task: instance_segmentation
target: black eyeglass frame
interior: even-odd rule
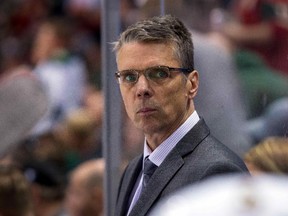
[[[133,84],[137,83],[138,80],[140,76],[140,72],[141,73],[146,77],[146,79],[154,81],[153,80],[148,76],[147,71],[148,71],[154,68],[163,68],[167,69],[168,73],[167,79],[169,77],[171,77],[171,72],[181,72],[185,74],[192,73],[190,72],[194,71],[194,68],[190,69],[186,68],[177,68],[166,66],[162,66],[162,65],[160,66],[155,66],[151,67],[141,70],[137,70],[133,69],[120,71],[115,72],[115,77],[118,83],[120,84],[125,83],[129,84]],[[122,82],[120,78],[121,78],[121,73],[125,73],[123,72],[131,72],[137,74],[135,81],[131,82]]]

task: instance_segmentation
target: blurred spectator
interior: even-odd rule
[[[69,216],[99,216],[103,215],[103,177],[105,168],[104,159],[94,159],[85,162],[81,164],[76,168],[72,172],[69,179],[68,189],[66,195],[66,209]]]
[[[50,132],[41,135],[34,140],[29,138],[25,139],[17,145],[17,147],[1,158],[1,164],[14,165],[23,171],[29,183],[31,189],[30,194],[31,194],[34,216],[61,216],[65,213],[63,209],[64,193],[66,182],[66,165],[64,159],[64,152],[62,147],[53,134]]]
[[[40,134],[51,129],[67,116],[72,111],[81,107],[83,101],[85,86],[86,88],[86,70],[83,61],[77,56],[72,53],[70,49],[71,23],[59,18],[51,18],[51,19],[44,21],[40,26],[38,31],[37,31],[32,52],[32,60],[36,65],[34,72],[39,78],[42,81],[50,100],[50,108],[45,117],[35,128],[33,132],[35,135]]]
[[[24,163],[33,159],[37,160],[37,161],[50,163],[51,165],[56,166],[59,171],[65,175],[68,171],[67,165],[65,159],[66,150],[62,143],[62,142],[59,141],[57,136],[55,135],[54,131],[50,131],[43,134],[42,134],[35,139],[28,140],[24,143],[21,145],[26,146],[27,151],[26,152],[29,156],[27,159],[23,158]],[[20,153],[18,153],[18,159],[20,159]]]
[[[64,11],[66,16],[69,17],[75,28],[72,39],[72,44],[75,51],[80,53],[85,59],[88,73],[87,78],[90,83],[98,88],[101,88],[101,49],[100,45],[101,39],[101,0],[66,0],[64,4]]]
[[[288,51],[288,20],[287,16],[279,13],[280,9],[287,12],[288,3],[284,1],[280,4],[281,1],[255,0],[242,0],[233,2],[228,18],[223,17],[223,22],[217,26],[216,30],[220,32],[228,41],[222,43],[231,51],[234,56],[242,85],[243,93],[246,103],[248,114],[248,118],[259,116],[268,104],[279,98],[288,95],[288,63],[287,59]]]
[[[104,110],[104,100],[103,93],[102,91],[97,89],[96,87],[92,85],[88,85],[85,92],[84,97],[83,106],[83,110],[84,108],[93,120],[94,120],[97,127],[100,127],[102,123],[103,114]]]
[[[79,24],[82,28],[82,30],[89,30],[93,32],[93,36],[97,38],[98,41],[100,41],[100,36],[101,14],[101,1],[99,0],[66,0],[64,5],[65,9],[65,12],[70,16],[74,18],[76,22],[80,23]]]
[[[34,216],[32,209],[31,193],[29,184],[27,180],[21,171],[16,168],[12,166],[0,164],[0,216]]]
[[[63,206],[64,202],[65,186],[66,183],[62,173],[58,169],[57,167],[50,163],[45,161],[38,161],[32,159],[26,163],[23,167],[24,173],[31,185],[33,206],[35,216],[60,216],[65,215]]]
[[[264,139],[268,137],[275,136],[284,137],[288,137],[288,99],[287,97],[285,98],[281,98],[277,100],[272,103],[265,109],[263,114],[257,118],[253,118],[248,120],[245,125],[245,129],[251,138],[252,140],[252,144],[256,144]]]
[[[232,21],[230,22],[224,23],[223,29],[223,33],[236,44],[236,46],[242,47],[258,54],[264,61],[267,64],[272,68],[281,73],[288,75],[288,70],[287,53],[288,43],[287,39],[288,35],[288,26],[287,24],[288,18],[287,14],[288,2],[284,0],[268,1],[270,0],[243,0],[239,1],[235,1],[232,7]],[[282,11],[287,13],[279,13]]]
[[[64,155],[66,163],[67,169],[69,171],[82,162],[83,162],[92,158],[97,158],[102,156],[101,147],[101,123],[95,121],[95,118],[87,110],[83,108],[70,113],[58,126],[55,131],[56,138],[60,141],[64,148]]]
[[[288,175],[288,137],[268,137],[252,148],[244,155],[244,160],[251,174],[261,174],[265,173],[283,175]]]

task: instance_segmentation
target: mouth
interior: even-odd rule
[[[137,114],[144,115],[148,115],[153,113],[156,112],[156,109],[148,107],[146,107],[139,109],[137,112]]]

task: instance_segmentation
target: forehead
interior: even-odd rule
[[[178,66],[179,62],[175,55],[174,49],[171,44],[161,43],[149,43],[131,42],[123,45],[117,54],[117,65],[119,70],[130,69],[134,68],[135,69],[142,69],[148,67],[161,65],[174,66]]]

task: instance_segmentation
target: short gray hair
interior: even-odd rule
[[[194,55],[192,38],[190,32],[180,20],[173,16],[169,15],[165,15],[163,16],[159,16],[144,20],[136,23],[127,28],[119,37],[118,41],[114,42],[114,51],[117,53],[121,49],[123,45],[130,42],[153,43],[163,43],[168,45],[172,45],[174,51],[175,57],[180,61],[181,67],[190,69],[194,69]]]

